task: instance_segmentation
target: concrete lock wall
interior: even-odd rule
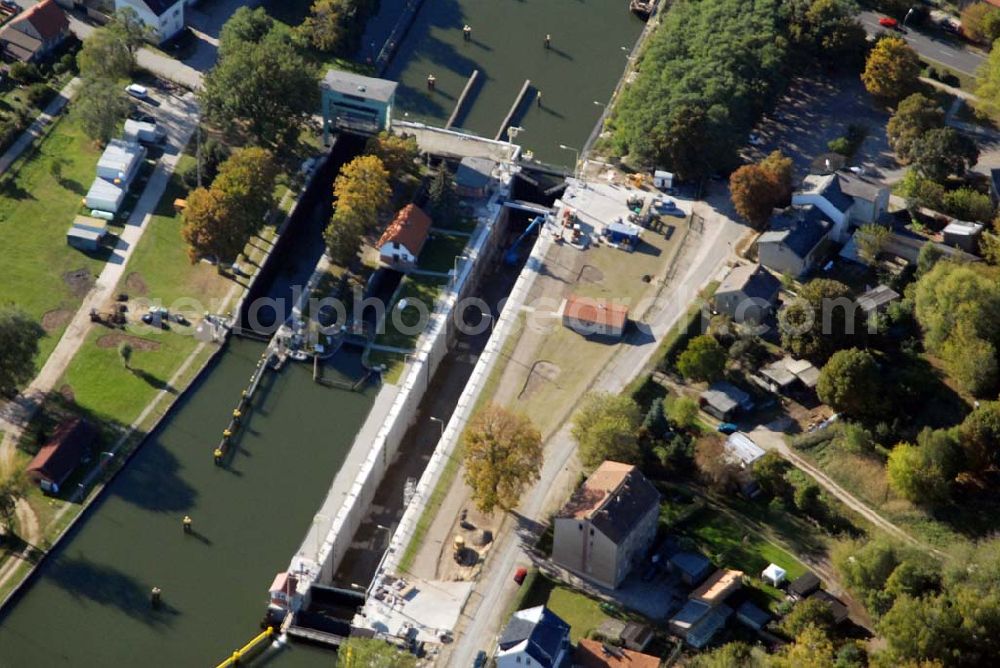
[[[334,517],[326,522],[315,522],[297,555],[315,555],[316,570],[302,568],[303,564],[294,560],[290,569],[302,574],[298,591],[305,592],[312,581],[329,582],[333,576],[369,509],[377,489],[397,453],[406,431],[416,418],[417,410],[433,376],[454,338],[455,324],[452,314],[458,301],[472,293],[498,253],[508,213],[500,202],[509,194],[510,178],[508,173],[504,185],[490,200],[480,223],[464,250],[467,260],[459,264],[457,273],[436,303],[427,329],[421,337],[399,388],[390,388],[396,394],[392,404],[368,449],[368,453]],[[353,447],[365,446],[357,440]],[[320,535],[324,536],[322,545],[318,545]]]

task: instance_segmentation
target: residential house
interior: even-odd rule
[[[948,246],[958,248],[972,254],[978,254],[979,244],[984,228],[983,224],[979,223],[954,220],[947,225],[942,230],[944,244]]]
[[[589,639],[581,639],[578,643],[575,655],[575,666],[582,668],[658,668],[660,664],[660,658],[633,650],[612,645]]]
[[[832,239],[841,242],[845,242],[851,227],[879,222],[887,210],[889,201],[889,190],[880,185],[847,171],[838,171],[826,174],[810,174],[804,179],[801,188],[792,195],[792,206],[815,206],[833,222]]]
[[[27,475],[40,486],[43,491],[54,494],[58,494],[61,486],[88,454],[97,434],[96,429],[87,421],[81,418],[74,418],[61,423],[48,442],[42,446],[26,468]]]
[[[455,181],[456,191],[460,196],[475,199],[481,199],[488,196],[494,179],[492,174],[498,165],[497,161],[481,157],[464,157],[460,162],[455,175]]]
[[[760,265],[741,265],[733,268],[719,286],[713,298],[716,311],[728,315],[737,323],[745,323],[759,324],[771,315],[781,286],[780,280]]]
[[[825,240],[829,237],[833,224],[826,214],[815,205],[789,207],[772,217],[770,229],[762,234],[757,240],[758,259],[761,264],[777,274],[786,274],[796,277],[803,275],[818,261]]]
[[[70,32],[68,19],[64,11],[52,0],[43,0],[10,20],[0,31],[0,45],[6,58],[23,62],[38,62],[50,56],[64,41]]]
[[[114,0],[115,12],[127,8],[134,10],[147,28],[151,36],[156,43],[162,43],[170,39],[182,31],[185,25],[185,0]]]
[[[599,298],[591,298],[572,294],[567,298],[563,300],[559,312],[563,325],[584,336],[597,336],[617,340],[622,337],[627,323],[629,310],[627,306],[607,299]]]
[[[592,473],[555,518],[552,561],[587,579],[609,588],[616,588],[646,551],[655,537],[659,514],[660,495],[656,489],[635,466],[606,460]]]
[[[755,605],[749,601],[744,601],[736,610],[736,614],[737,620],[749,628],[754,631],[760,631],[770,622],[771,618],[770,614]]]
[[[332,129],[341,129],[374,134],[391,128],[391,118],[398,84],[393,81],[366,76],[342,70],[330,69],[321,82],[321,91],[324,137],[325,143],[329,143],[329,135]]]
[[[401,209],[377,242],[376,247],[379,252],[381,264],[402,271],[415,268],[419,256],[427,240],[432,224],[430,217],[420,208],[411,203]]]
[[[570,626],[543,605],[515,612],[500,636],[495,660],[497,668],[569,668],[572,663],[572,648],[569,636]]]
[[[704,411],[720,420],[727,421],[733,418],[742,412],[746,412],[753,409],[754,404],[749,394],[726,381],[716,381],[706,391],[702,392],[699,398],[699,404]]]

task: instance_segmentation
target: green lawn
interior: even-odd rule
[[[39,365],[47,358],[104,264],[106,254],[87,255],[68,246],[65,235],[94,176],[100,151],[83,133],[74,121],[64,117],[40,144],[36,152],[14,167],[17,171],[0,180],[0,231],[5,241],[0,268],[0,303],[13,302],[43,323],[49,333],[40,343]],[[62,166],[59,178],[52,174],[52,165],[57,162]]]
[[[408,349],[414,348],[419,337],[425,329],[417,329],[423,319],[426,328],[426,319],[434,310],[436,301],[446,285],[446,279],[438,279],[422,276],[413,277],[407,276],[403,280],[390,309],[386,313],[383,333],[375,337],[378,344]],[[398,303],[405,298],[408,303],[406,308],[398,309]],[[423,304],[418,308],[414,303]]]
[[[418,259],[419,268],[426,271],[447,272],[453,269],[455,265],[455,258],[462,253],[469,239],[463,236],[455,236],[438,233],[432,233],[432,237],[426,243]]]
[[[518,605],[519,610],[544,604],[571,627],[570,633],[571,641],[576,643],[611,618],[600,609],[600,602],[538,573],[531,582],[524,585],[530,588],[525,591]]]

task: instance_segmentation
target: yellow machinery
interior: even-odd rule
[[[248,656],[252,652],[262,643],[270,638],[274,633],[274,627],[268,627],[265,631],[256,636],[241,648],[233,652],[231,656],[218,665],[217,668],[232,668],[239,665],[240,661]]]

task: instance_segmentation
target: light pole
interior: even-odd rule
[[[559,148],[563,150],[571,151],[574,153],[575,157],[573,175],[575,177],[577,176],[579,164],[579,149],[569,146],[563,144],[559,144]]]
[[[914,11],[914,7],[911,7],[907,12],[903,19],[902,26],[905,27],[908,20],[912,15]]]

